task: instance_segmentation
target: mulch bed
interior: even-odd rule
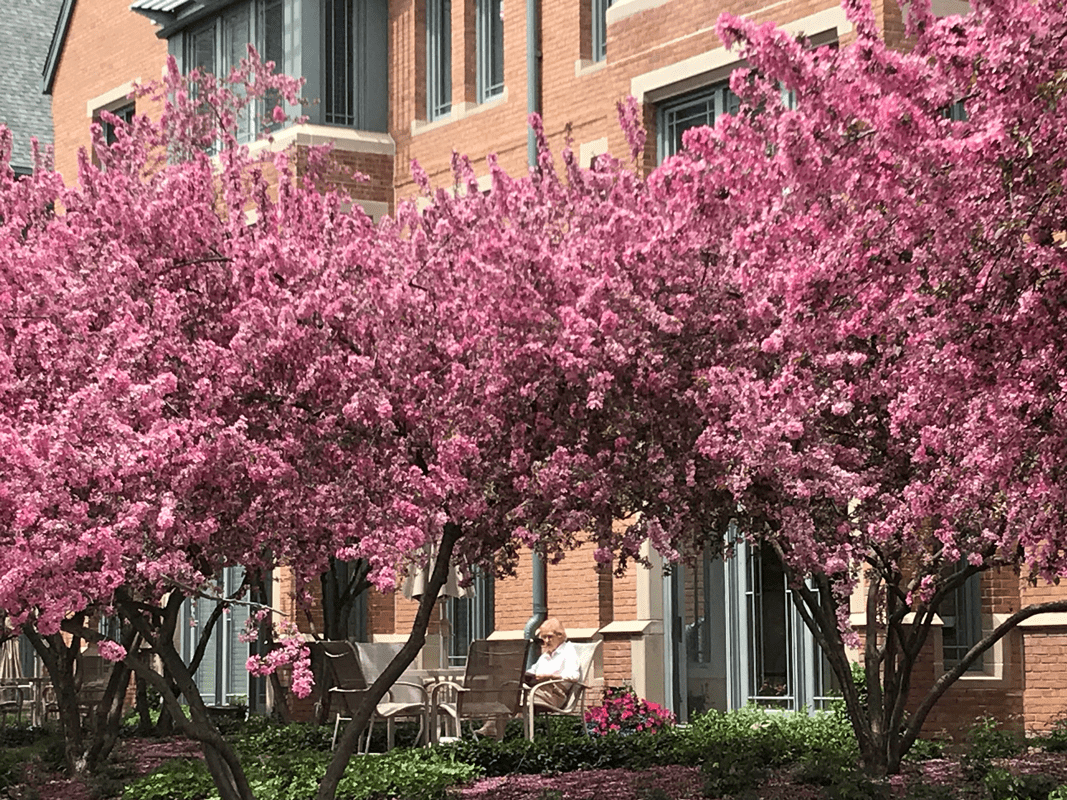
[[[518,775],[482,779],[456,793],[460,800],[703,800],[703,779],[698,767],[665,766],[638,772],[624,769],[591,770],[553,775]],[[178,737],[169,739],[124,739],[116,748],[116,759],[125,763],[133,774],[144,775],[165,761],[177,758],[200,758],[200,747],[193,742]],[[890,779],[894,796],[903,796],[906,784],[917,782],[958,787],[963,783],[959,762],[947,758],[909,764],[903,775]],[[84,783],[35,770],[25,796],[46,800],[92,800],[92,794]],[[1018,774],[1039,774],[1053,777],[1059,784],[1067,784],[1067,754],[1055,754],[1034,750],[1013,759],[995,762]],[[821,787],[799,784],[793,780],[788,769],[774,774],[755,795],[762,800],[820,800],[827,795]],[[959,797],[978,796],[973,792],[960,791]],[[18,800],[18,790],[10,796]]]

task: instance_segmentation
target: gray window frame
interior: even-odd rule
[[[606,30],[606,16],[608,8],[612,5],[613,0],[589,0],[591,7],[591,32],[591,59],[595,62],[605,61],[607,53]]]
[[[446,607],[446,615],[450,625],[450,631],[446,645],[448,653],[448,666],[453,667],[465,667],[470,644],[475,640],[487,638],[494,630],[495,620],[495,580],[493,576],[477,569],[474,576],[473,587],[473,595],[469,597],[449,597]]]
[[[662,102],[657,109],[657,159],[659,164],[679,151],[682,133],[690,128],[702,125],[713,126],[718,117],[725,114],[736,114],[740,107],[740,100],[729,88],[729,81],[720,81]]]
[[[478,102],[482,103],[500,96],[504,90],[504,38],[502,14],[502,0],[476,0],[476,32],[477,94]]]
[[[246,662],[254,650],[254,644],[239,641],[239,636],[249,615],[249,605],[235,603],[223,612],[212,631],[210,640],[199,668],[192,676],[206,706],[222,706],[255,703],[255,694],[260,693],[256,680],[247,672]],[[206,623],[215,606],[215,600],[191,596],[182,606],[180,630],[180,650],[183,661],[187,664],[191,661],[199,641],[200,624]],[[228,597],[239,587],[244,575],[241,567],[231,567],[223,570],[218,582],[219,596]]]
[[[942,623],[942,656],[943,668],[947,671],[955,667],[972,647],[982,639],[983,635],[981,588],[981,573],[976,573],[970,577],[950,595],[945,598],[938,610]],[[984,656],[976,659],[968,668],[967,672],[984,672]],[[961,564],[956,567],[961,568],[965,565]]]
[[[451,0],[426,0],[426,75],[427,79],[426,108],[427,119],[431,121],[448,116],[451,112],[452,87],[451,60]]]

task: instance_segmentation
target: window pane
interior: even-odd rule
[[[274,62],[273,72],[279,74],[286,72],[285,56],[285,42],[284,7],[283,0],[267,0],[263,10],[262,25],[262,45],[261,56],[264,62]],[[267,128],[271,130],[278,128],[278,124],[273,122],[271,115],[275,107],[283,104],[283,98],[274,90],[265,94],[262,111]]]
[[[284,44],[284,7],[283,0],[268,0],[264,7],[263,18],[263,30],[261,55],[264,61],[274,61],[276,73],[282,73],[286,70]]]
[[[606,11],[612,4],[612,0],[591,0],[591,28],[592,40],[591,53],[593,61],[602,61],[606,56]]]
[[[451,112],[451,0],[427,0],[427,60],[428,90],[427,114],[429,119],[436,119]]]
[[[471,597],[449,598],[447,617],[451,625],[447,646],[449,666],[465,666],[470,645],[474,640],[487,638],[494,629],[495,583],[492,576],[479,572],[475,576],[473,586],[475,594]]]
[[[134,114],[135,104],[131,103],[111,112],[116,117],[128,124],[132,122]],[[108,121],[100,120],[102,126],[105,142],[110,145],[116,141],[116,126],[112,123]]]
[[[794,697],[791,658],[795,648],[791,628],[791,598],[788,591],[784,571],[776,558],[764,556],[760,551],[754,549],[749,557],[747,597],[750,626],[749,643],[750,700],[762,706],[788,708],[794,708]]]
[[[215,42],[214,24],[191,34],[190,60],[189,69],[198,69],[210,73],[215,73]]]
[[[477,11],[477,27],[479,100],[483,102],[502,93],[504,84],[503,60],[504,54],[502,8],[502,0],[478,0]]]
[[[715,85],[667,102],[661,107],[659,115],[660,138],[660,156],[661,160],[682,151],[682,137],[685,131],[698,126],[712,126],[720,114],[734,115],[739,112],[740,100],[729,88],[727,83],[720,83]]]
[[[250,650],[249,644],[240,641],[239,637],[243,632],[249,616],[248,605],[236,604],[230,606],[224,616],[225,621],[224,634],[226,681],[223,691],[222,703],[226,704],[247,703],[249,674],[246,665]],[[232,596],[240,586],[243,578],[243,570],[239,568],[226,568],[224,575],[224,592],[227,597]]]
[[[353,26],[354,0],[325,0],[325,28],[324,51],[325,83],[325,120],[328,124],[351,125],[356,124],[353,91],[354,82],[353,63]]]
[[[980,574],[975,574],[954,592],[943,600],[938,612],[944,623],[942,630],[943,656],[944,669],[948,670],[956,666],[966,654],[982,637]],[[983,671],[984,667],[983,659],[979,658],[969,667],[969,671]]]

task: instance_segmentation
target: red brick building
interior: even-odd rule
[[[417,159],[437,185],[448,185],[451,151],[467,152],[482,171],[486,152],[497,152],[503,167],[514,174],[527,169],[527,112],[540,110],[553,148],[570,138],[584,165],[597,154],[627,149],[616,117],[616,103],[630,94],[638,98],[649,133],[645,167],[677,149],[682,131],[732,110],[725,81],[739,62],[717,39],[713,23],[723,10],[777,23],[817,44],[850,41],[852,27],[834,0],[788,0],[771,4],[749,0],[578,0],[265,0],[133,0],[64,0],[44,78],[53,102],[57,166],[69,179],[74,173],[77,149],[89,144],[89,121],[102,110],[126,110],[130,82],[157,78],[168,51],[185,69],[195,65],[226,71],[250,41],[285,72],[305,76],[308,122],[276,133],[276,147],[333,142],[336,157],[372,176],[356,189],[358,202],[378,216],[415,192],[408,165]],[[548,571],[548,608],[576,638],[602,637],[605,646],[598,673],[608,685],[630,681],[641,695],[671,706],[682,718],[706,708],[732,708],[752,702],[778,707],[818,707],[833,692],[829,676],[789,598],[781,572],[754,552],[664,572],[653,552],[654,569],[632,568],[621,578],[595,566],[591,546],[573,553]],[[1037,729],[1067,709],[1067,671],[1060,660],[1067,649],[1067,618],[1035,618],[1009,636],[957,685],[932,715],[928,729],[958,728],[984,712]],[[478,579],[475,597],[447,601],[448,635],[434,636],[421,657],[426,664],[461,660],[471,637],[519,637],[531,612],[531,565],[528,557],[509,580]],[[993,573],[965,588],[938,627],[915,684],[925,686],[977,637],[1024,601],[1062,590],[1029,588],[1013,574]],[[383,641],[407,636],[415,605],[399,596],[373,594],[357,610],[359,635]],[[200,678],[208,699],[222,704],[247,693],[236,647],[222,630],[210,674]],[[893,0],[874,0],[878,22],[891,42],[904,37],[900,12]],[[945,14],[967,9],[961,0],[938,0],[934,9]],[[288,603],[284,575],[277,576],[275,604]],[[528,34],[528,7],[539,8],[539,17]]]

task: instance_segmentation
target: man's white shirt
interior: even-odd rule
[[[558,646],[551,654],[543,653],[535,663],[531,671],[538,677],[557,678],[577,681],[580,677],[580,665],[577,650],[568,639]]]

